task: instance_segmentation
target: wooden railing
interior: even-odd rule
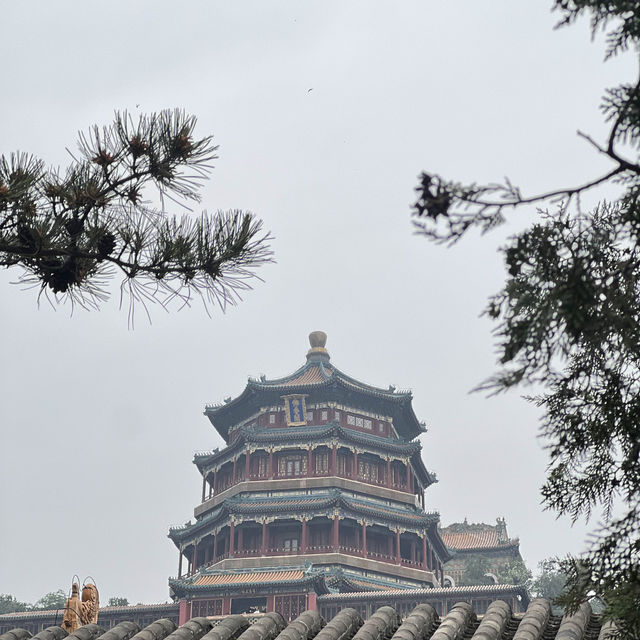
[[[374,486],[393,489],[397,491],[408,492],[408,487],[407,483],[390,482],[387,486],[386,479],[378,480],[367,478],[355,473],[338,472],[334,473],[330,471],[322,472],[301,473],[294,475],[279,474],[275,472],[272,477],[269,473],[259,474],[249,474],[248,481],[280,480],[291,479],[326,477],[337,477],[365,483]],[[216,492],[209,495],[205,498],[204,502],[208,501],[234,486],[233,480],[223,482],[223,484],[218,484]],[[236,478],[235,485],[246,480],[244,476]]]
[[[268,547],[263,555],[261,548],[239,549],[235,549],[232,557],[228,553],[218,554],[215,559],[199,566],[198,569],[205,568],[230,557],[238,558],[268,556],[313,554],[332,553],[336,550],[331,544],[325,544],[321,545],[311,545],[304,549],[300,548]],[[355,547],[343,544],[340,544],[337,550],[350,556],[363,557],[374,560],[394,564],[398,564],[397,556],[371,550],[368,549],[365,556],[361,547]],[[424,570],[424,564],[418,560],[413,561],[406,558],[401,558],[401,565],[422,570]],[[187,573],[183,573],[181,577],[187,577],[194,574],[195,571]]]
[[[419,561],[413,561],[408,559],[402,558],[400,563],[404,566],[406,566],[420,569],[424,569],[424,564]]]

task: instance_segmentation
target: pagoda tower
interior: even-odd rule
[[[306,608],[315,608],[315,596],[329,593],[423,589],[442,585],[443,564],[451,558],[438,532],[439,514],[424,511],[424,490],[437,480],[423,464],[418,436],[426,430],[412,410],[412,393],[370,386],[345,375],[331,363],[324,332],[312,332],[305,364],[289,376],[272,380],[250,378],[242,394],[219,405],[206,407],[205,413],[226,444],[223,449],[195,455],[194,462],[202,476],[201,503],[194,509],[195,521],[170,529],[169,536],[179,550],[178,575],[169,581],[173,597],[181,602],[181,621],[194,616],[276,610],[290,620]]]

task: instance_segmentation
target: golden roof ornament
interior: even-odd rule
[[[330,356],[325,347],[327,339],[327,334],[322,331],[314,331],[309,334],[310,349],[307,354],[307,362],[329,362]]]

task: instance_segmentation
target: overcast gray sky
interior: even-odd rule
[[[489,399],[467,392],[491,373],[495,362],[488,320],[478,318],[488,296],[500,288],[504,270],[496,248],[531,216],[521,213],[493,236],[471,237],[452,250],[441,249],[412,234],[408,213],[418,172],[427,168],[461,180],[492,181],[507,175],[527,193],[582,181],[608,166],[574,135],[578,127],[600,137],[606,131],[597,107],[604,87],[635,76],[632,56],[603,63],[603,42],[591,43],[587,23],[554,32],[550,2],[476,1],[305,2],[129,1],[91,2],[1,0],[0,31],[1,73],[0,154],[22,149],[63,167],[81,129],[110,122],[114,108],[145,112],[179,106],[199,117],[198,134],[214,134],[220,148],[216,169],[203,192],[204,209],[243,208],[257,213],[275,236],[276,263],[261,270],[263,279],[239,306],[209,318],[199,305],[176,314],[155,309],[151,326],[140,316],[132,332],[116,296],[98,313],[37,305],[37,292],[9,285],[19,277],[17,269],[0,273],[1,337],[0,591],[30,602],[57,588],[68,589],[73,574],[95,577],[103,599],[119,594],[136,603],[167,600],[167,578],[177,571],[177,552],[166,536],[169,524],[188,521],[200,496],[200,476],[191,462],[193,452],[222,444],[202,413],[205,405],[242,392],[248,375],[282,376],[304,363],[309,331],[326,330],[333,364],[367,383],[413,389],[415,411],[430,429],[422,439],[426,465],[440,480],[426,495],[427,508],[439,510],[444,523],[462,520],[493,522],[503,515],[531,569],[544,557],[583,549],[586,530],[541,510],[539,492],[547,458],[537,437],[536,411],[516,394]]]

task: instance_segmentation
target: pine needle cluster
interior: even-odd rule
[[[248,289],[258,267],[271,260],[270,235],[262,231],[262,223],[252,213],[235,210],[177,216],[166,213],[166,201],[181,204],[200,201],[199,189],[210,173],[217,149],[211,137],[195,138],[196,119],[180,110],[168,110],[140,117],[136,123],[128,113],[116,113],[112,125],[102,128],[95,126],[87,134],[80,134],[79,151],[66,171],[48,168],[37,158],[20,152],[0,157],[0,267],[22,267],[21,283],[33,284],[50,299],[95,308],[107,299],[107,281],[118,271],[123,277],[121,291],[131,304],[139,301],[147,310],[147,303],[189,305],[195,295],[208,304],[234,304],[243,290]],[[148,197],[150,189],[160,196],[161,208],[150,207]]]

